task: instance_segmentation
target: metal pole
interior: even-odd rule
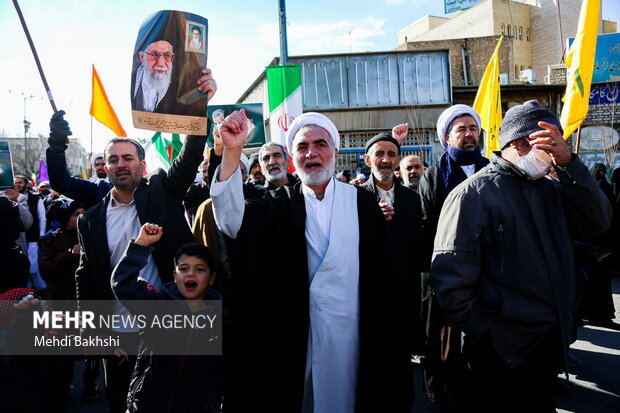
[[[580,148],[580,144],[582,127],[581,124],[578,128],[576,140],[575,147],[575,154],[579,154]]]
[[[90,158],[88,159],[91,159],[94,152],[93,151],[93,116],[91,116],[90,133]],[[93,168],[92,163],[89,162],[87,169],[89,172],[88,177],[92,176],[93,172]]]
[[[26,109],[26,100],[34,97],[36,97],[32,95],[30,96],[24,97],[24,117],[23,121],[24,129],[24,163],[26,167],[26,168],[30,168],[29,159],[28,143],[27,139],[29,130],[31,124],[28,120],[27,122]],[[26,175],[28,173],[27,169],[26,171]]]
[[[286,32],[286,21],[285,0],[279,0],[279,16],[280,38],[280,65],[289,65],[288,58],[287,35]]]
[[[25,21],[20,8],[18,4],[17,0],[13,0],[14,5],[26,36],[32,52],[40,75],[42,80],[49,100],[51,105],[54,112],[58,112],[50,89],[45,76],[37,53]]]

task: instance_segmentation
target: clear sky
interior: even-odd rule
[[[126,0],[21,0],[20,4],[59,109],[65,109],[74,135],[80,138],[86,150],[90,149],[91,123],[89,112],[91,96],[91,65],[95,64],[111,102],[130,137],[150,138],[153,132],[132,128],[130,101],[130,83],[132,54],[138,30],[144,19],[153,12],[172,8],[197,14],[209,19],[208,38],[208,66],[213,70],[219,89],[212,103],[217,104],[234,103],[273,58],[279,54],[278,21],[278,0],[240,0],[229,2],[206,0],[200,1]],[[443,16],[443,0],[288,0],[286,5],[289,55],[391,50],[397,46],[397,31],[427,14]],[[0,71],[0,136],[23,137],[24,105],[27,119],[32,122],[31,134],[48,133],[48,123],[52,112],[27,42],[12,2],[7,0],[0,3],[0,23],[3,48]],[[94,151],[101,150],[113,133],[104,126],[93,120]],[[603,0],[603,18],[620,22],[620,0]]]

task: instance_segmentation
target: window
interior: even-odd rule
[[[501,23],[500,28],[501,35],[505,35],[505,26],[506,25],[502,24]]]
[[[514,70],[514,75],[515,79],[519,79],[520,77],[519,66],[517,65],[515,65]]]
[[[520,25],[518,28],[518,38],[519,40],[523,40],[523,33],[522,28]]]
[[[529,41],[530,41],[530,29],[528,28],[526,28],[526,40]]]
[[[507,37],[510,37],[511,35],[511,25],[507,25]]]

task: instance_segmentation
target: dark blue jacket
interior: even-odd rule
[[[113,186],[111,182],[106,179],[95,182],[90,181],[79,178],[72,177],[67,170],[65,152],[58,153],[53,151],[48,148],[46,151],[46,160],[50,184],[53,189],[61,194],[84,204],[85,209],[92,207],[106,196]]]
[[[191,352],[197,346],[214,345],[217,340],[221,346],[222,336],[217,336],[209,329],[186,329],[181,332],[169,332],[175,335],[164,341],[171,343],[179,350],[179,355],[161,355],[158,351],[162,346],[162,335],[152,335],[148,327],[140,331],[140,338],[137,361],[133,372],[128,395],[128,412],[220,412],[224,382],[224,360],[222,355],[193,355],[183,354],[183,348]],[[145,281],[138,280],[139,271],[145,266],[153,248],[143,246],[130,242],[124,255],[113,272],[111,281],[115,295],[134,315],[139,311],[144,312],[145,300],[175,300],[180,310],[190,313],[175,283],[166,283],[160,292],[150,288]],[[205,300],[221,300],[221,295],[210,288],[206,291]],[[167,311],[167,307],[162,307],[154,301],[150,311],[156,314]],[[134,310],[135,300],[140,300]]]

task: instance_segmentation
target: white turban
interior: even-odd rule
[[[287,135],[287,142],[286,142],[289,153],[293,153],[293,141],[298,131],[303,127],[307,125],[316,125],[325,129],[330,136],[336,149],[339,149],[340,143],[340,139],[338,131],[336,127],[332,121],[324,115],[316,112],[308,112],[297,117],[290,126]]]
[[[470,106],[462,104],[456,104],[446,109],[439,117],[437,124],[437,133],[440,141],[443,147],[447,148],[447,144],[445,136],[452,121],[459,116],[464,115],[468,115],[472,117],[480,130],[481,128],[481,121],[477,112]]]
[[[245,154],[241,153],[240,158],[240,162],[245,166],[246,172],[247,173],[249,173],[249,160],[247,156]]]
[[[103,158],[105,159],[103,151],[98,153],[94,153],[91,157],[90,161],[93,168],[95,168],[95,163],[98,158]]]

